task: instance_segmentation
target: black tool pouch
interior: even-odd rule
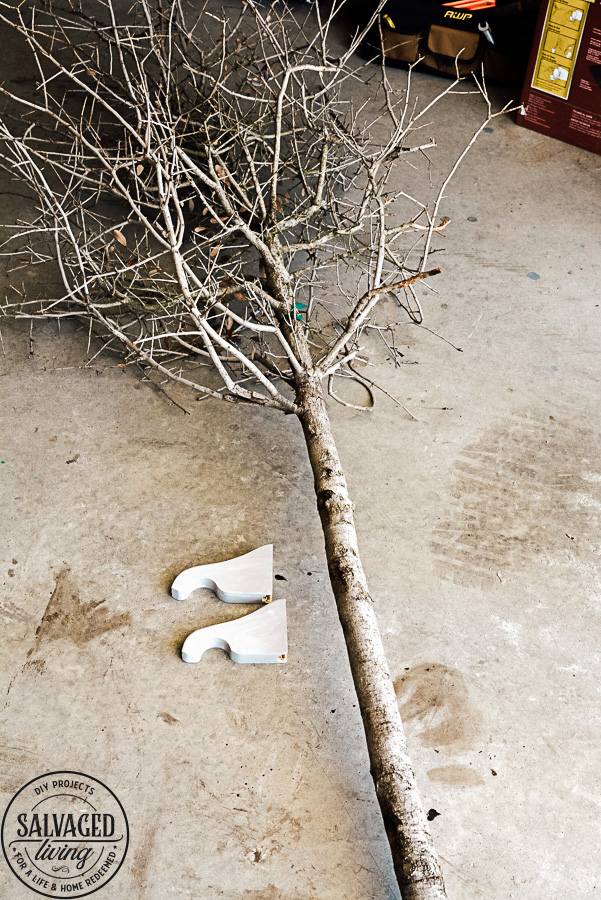
[[[536,18],[536,7],[525,8],[523,2],[513,2],[483,10],[470,10],[466,8],[454,8],[447,3],[413,0],[389,0],[380,17],[378,24],[370,31],[364,52],[376,55],[383,52],[386,59],[401,65],[418,64],[420,68],[451,76],[483,73],[487,79],[502,83],[511,83],[519,80],[526,64]]]

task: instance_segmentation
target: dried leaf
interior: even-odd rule
[[[142,164],[138,164],[136,168],[136,173],[138,176],[141,175],[144,170],[144,166]]]
[[[260,277],[266,277],[266,271],[264,261],[261,259],[259,262],[259,271]]]
[[[285,199],[287,203],[290,201],[290,194],[287,190],[285,193]]]
[[[207,215],[209,211],[207,207],[203,208],[202,213],[203,215]]]
[[[280,197],[276,197],[276,208],[278,212],[282,212],[283,206],[282,201]]]
[[[115,229],[114,231],[113,229],[113,234],[116,240],[123,246],[127,246],[127,241],[124,235],[119,230]]]
[[[247,298],[241,293],[237,292],[233,294],[234,298],[242,302],[247,302]]]
[[[225,320],[225,328],[226,332],[230,333],[234,325],[234,321],[229,315]]]
[[[194,228],[194,232],[199,233],[208,230],[206,226],[198,226]]]
[[[194,207],[194,201],[191,197],[188,201],[188,207],[190,211],[193,211]]]
[[[220,245],[217,245],[211,249],[210,254],[211,258],[214,258],[218,253],[221,248]]]

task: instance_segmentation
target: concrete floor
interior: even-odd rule
[[[132,843],[122,871],[102,890],[102,898],[160,900],[173,896],[229,900],[388,900],[398,898],[371,781],[350,675],[330,590],[310,473],[299,425],[291,418],[173,394],[192,414],[187,416],[108,356],[83,369],[85,332],[36,325],[32,357],[25,328],[3,324],[0,548],[4,623],[1,806],[30,778],[63,768],[91,774],[113,788],[129,816]],[[601,343],[599,157],[519,128],[509,116],[494,122],[454,181],[443,211],[454,220],[444,237],[443,272],[425,303],[426,325],[462,349],[461,354],[428,331],[404,324],[397,334],[405,365],[395,369],[382,342],[371,340],[372,376],[416,412],[416,423],[382,395],[375,412],[363,415],[331,403],[332,420],[355,502],[361,545],[425,807],[441,813],[431,822],[451,900],[589,900],[599,893],[601,604],[601,480],[599,410]],[[235,555],[267,542],[275,544],[276,597],[288,597],[290,660],[282,667],[236,666],[220,651],[210,651],[197,666],[185,666],[178,657],[182,639],[194,628],[240,614],[203,590],[181,605],[167,593],[173,574],[190,565]],[[434,174],[442,173],[483,112],[476,99],[451,97],[435,123],[442,145]],[[1,896],[17,900],[32,896],[1,862]],[[416,93],[428,97],[442,82],[420,74]],[[6,194],[3,221],[15,220],[20,199]],[[406,75],[397,69],[390,78],[400,86]],[[382,322],[398,314],[384,307]]]

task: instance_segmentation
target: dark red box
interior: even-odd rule
[[[601,0],[543,0],[536,29],[521,99],[522,106],[516,119],[520,125],[601,154]]]

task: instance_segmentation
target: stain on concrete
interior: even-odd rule
[[[145,893],[145,889],[147,885],[148,872],[154,852],[156,837],[160,822],[160,818],[156,810],[152,815],[149,816],[149,820],[152,824],[146,829],[142,842],[134,853],[133,863],[131,869],[134,884],[140,888],[139,896],[143,897]]]
[[[12,796],[22,787],[41,772],[49,770],[48,760],[24,744],[12,742],[0,744],[0,791]]]
[[[450,491],[449,503],[433,533],[431,544],[440,576],[466,586],[497,583],[509,573],[531,572],[533,562],[569,552],[576,557],[588,557],[591,543],[601,528],[601,439],[592,430],[574,427],[574,423],[556,411],[551,415],[537,411],[503,419],[493,424],[476,442],[465,448],[455,462],[456,477]]]
[[[42,642],[62,639],[71,641],[80,647],[92,640],[108,632],[125,628],[131,624],[131,616],[129,612],[111,614],[109,608],[103,605],[105,600],[84,602],[80,599],[78,589],[70,576],[70,569],[66,566],[55,577],[55,588],[36,631],[36,642],[34,650],[38,650]]]
[[[247,889],[241,893],[237,892],[228,892],[216,886],[209,886],[207,896],[218,898],[221,900],[315,900],[315,894],[301,894],[295,891],[291,892],[283,890],[270,883],[264,888],[259,890]]]
[[[246,889],[242,896],[247,900],[309,900],[309,895],[302,895],[296,892],[292,893],[286,892],[284,893],[273,884],[269,884],[265,889],[259,891]]]
[[[161,712],[156,716],[164,721],[167,725],[176,725],[181,724],[179,720],[171,715],[167,712]]]
[[[20,621],[28,623],[32,621],[33,617],[10,601],[6,600],[0,600],[0,614],[6,618]]]
[[[434,768],[427,771],[428,778],[433,782],[459,788],[476,786],[484,784],[484,780],[482,776],[471,767],[466,765],[455,764],[446,766]]]
[[[268,813],[269,823],[260,836],[255,833],[255,841],[258,837],[257,844],[252,849],[251,854],[247,854],[247,858],[254,862],[262,861],[268,854],[280,851],[285,846],[290,846],[291,842],[296,842],[301,838],[302,824],[299,818],[295,817],[287,810],[275,807],[270,807]],[[249,819],[249,824],[253,831],[252,819]]]
[[[394,687],[399,700],[401,717],[405,724],[413,724],[417,735],[425,746],[437,749],[441,747],[456,749],[469,749],[481,730],[481,716],[472,703],[463,677],[459,671],[438,663],[423,663],[413,667],[395,680]]]
[[[46,668],[46,661],[43,659],[33,659],[26,662],[22,669],[23,672],[30,671],[34,672],[34,674],[42,675]]]

